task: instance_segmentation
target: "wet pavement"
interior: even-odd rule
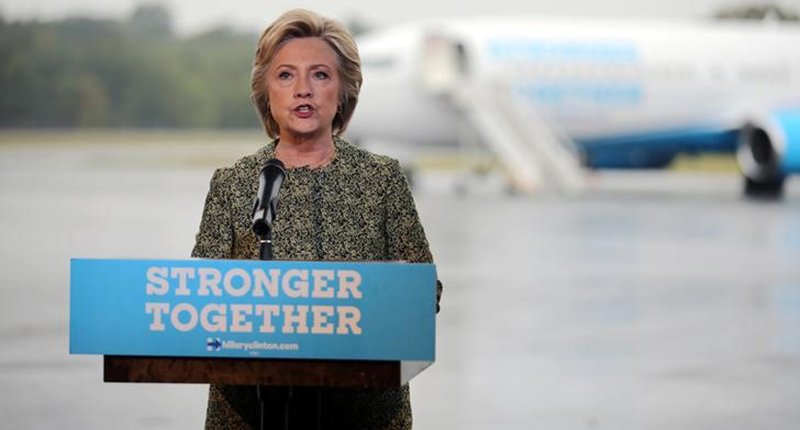
[[[716,174],[596,175],[587,194],[566,198],[548,195],[533,199],[507,195],[497,178],[473,178],[450,173],[421,172],[415,195],[445,289],[438,325],[437,362],[411,382],[416,429],[460,428],[465,429],[795,429],[800,421],[800,219],[800,184],[793,178],[783,202],[751,202],[740,197],[738,177]],[[201,428],[207,391],[204,386],[164,384],[103,384],[101,358],[68,355],[68,271],[70,257],[187,258],[213,167],[201,154],[210,153],[221,159],[256,149],[249,144],[190,147],[183,145],[54,145],[0,145],[0,260],[0,334],[0,412],[6,428]]]

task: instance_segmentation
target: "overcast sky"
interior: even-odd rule
[[[161,3],[172,12],[177,31],[184,34],[197,32],[217,24],[226,24],[257,32],[284,10],[295,7],[304,7],[338,19],[354,17],[375,25],[384,25],[426,17],[510,15],[579,16],[645,18],[696,19],[707,17],[722,6],[774,2],[796,11],[800,10],[800,0],[567,0],[332,0],[139,0],[0,0],[0,13],[8,20],[30,19],[34,18],[46,20],[77,15],[111,18],[124,18],[140,3]]]

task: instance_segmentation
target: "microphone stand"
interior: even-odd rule
[[[281,161],[273,158],[267,161],[259,175],[259,187],[253,209],[253,231],[259,240],[259,259],[263,261],[273,260],[272,223],[276,216],[279,189],[286,175],[285,168]],[[270,428],[278,428],[289,429],[291,399],[295,397],[301,399],[305,393],[301,388],[295,393],[294,387],[290,386],[285,387],[279,386],[266,387],[258,383],[256,387],[260,410],[260,429],[264,430],[268,415],[273,418]],[[315,392],[317,405],[316,424],[317,430],[321,430],[321,392],[318,388]],[[308,417],[296,413],[295,418],[300,420],[295,425],[303,428],[308,427]]]
[[[282,429],[289,430],[289,422],[290,400],[292,396],[292,387],[273,387],[268,390],[260,384],[256,384],[256,388],[260,409],[260,429],[264,430],[267,413],[266,408],[267,404],[267,400],[274,400],[277,404],[271,405],[270,409],[271,415],[282,415]],[[265,261],[273,260],[273,247],[271,226],[267,226],[263,235],[259,235],[259,256],[260,260]]]
[[[259,256],[260,260],[268,261],[273,259],[273,255],[272,250],[273,246],[271,234],[271,228],[266,230],[266,234],[262,237],[259,238]]]

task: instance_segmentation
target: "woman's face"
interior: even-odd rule
[[[270,63],[267,74],[267,87],[271,114],[279,126],[281,140],[305,140],[331,136],[333,119],[337,112],[339,102],[340,84],[337,66],[337,55],[325,41],[318,37],[292,39],[281,46]]]

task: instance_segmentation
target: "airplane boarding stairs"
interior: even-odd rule
[[[495,153],[506,170],[511,186],[517,191],[530,194],[546,190],[553,190],[568,195],[580,193],[585,188],[585,172],[580,163],[580,155],[576,145],[553,125],[547,122],[535,108],[522,101],[506,87],[476,86],[463,85],[450,89],[451,100],[477,130],[481,138]]]

